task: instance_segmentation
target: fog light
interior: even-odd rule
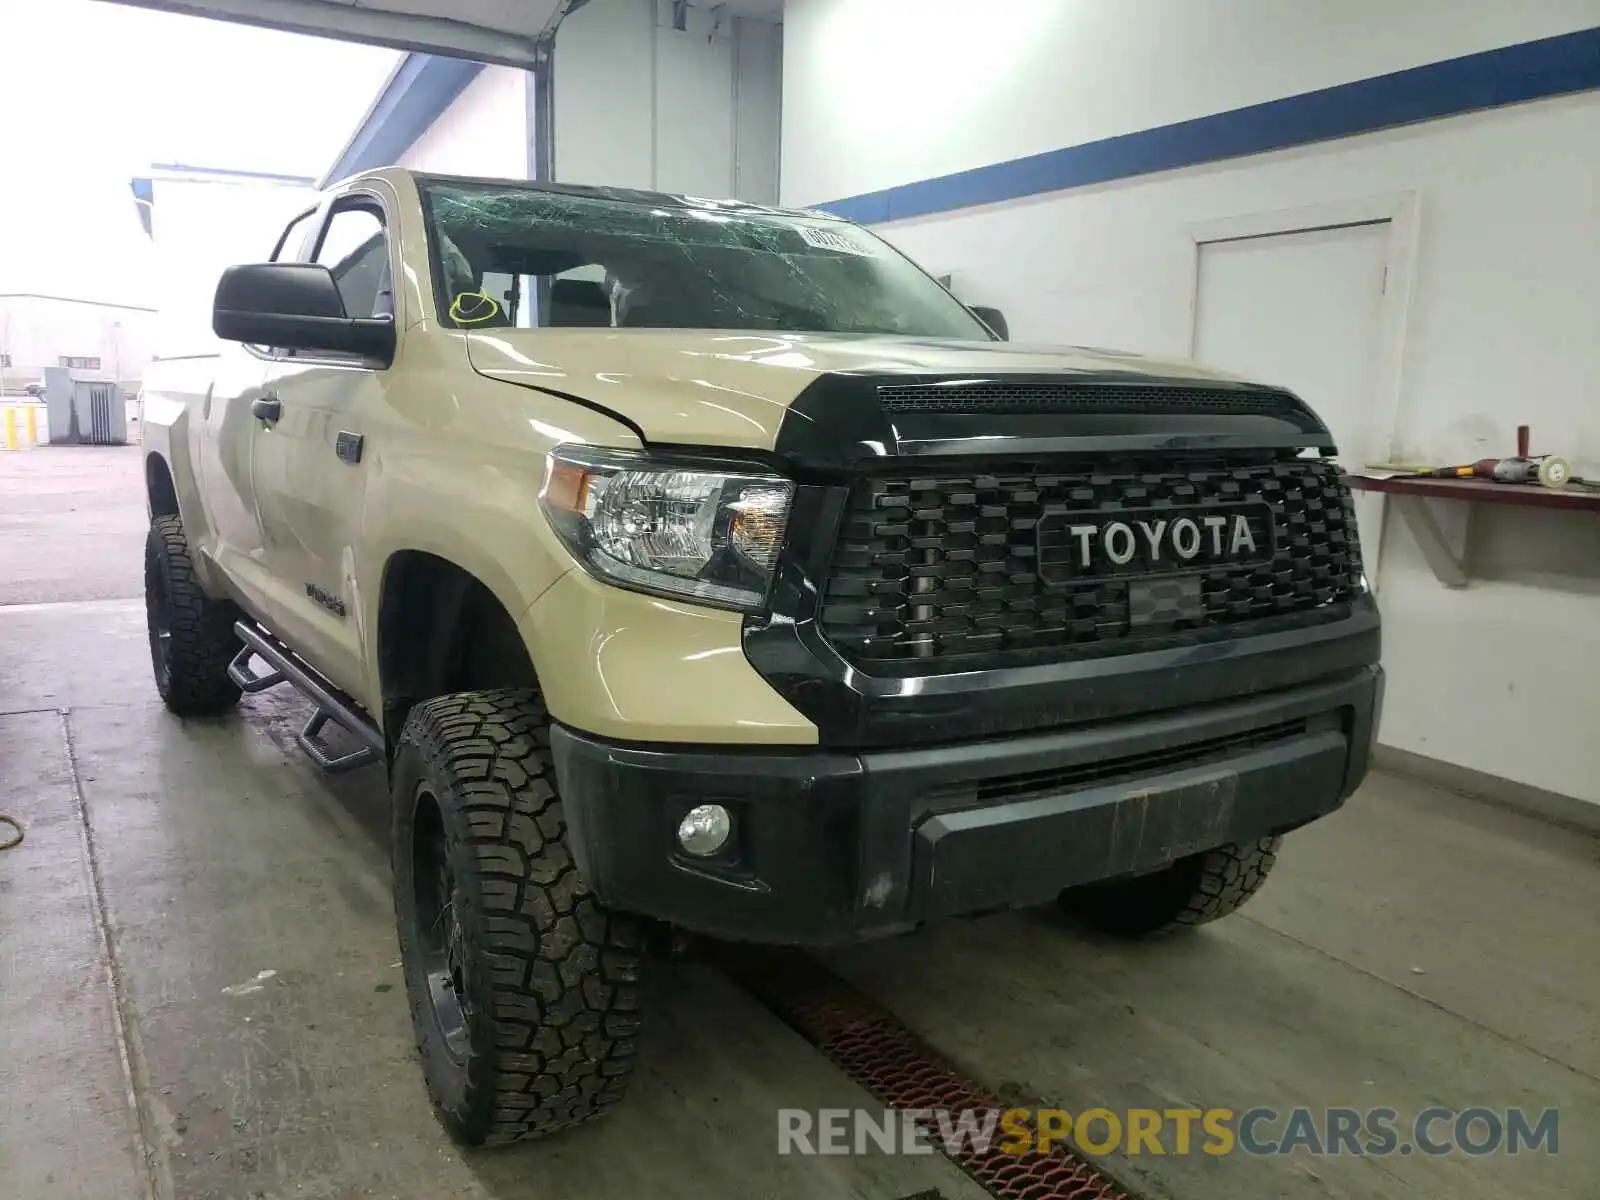
[[[730,814],[723,806],[715,804],[703,804],[693,808],[684,816],[678,827],[677,836],[679,843],[686,852],[701,857],[713,855],[725,845],[731,832],[732,823]]]

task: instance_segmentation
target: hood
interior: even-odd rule
[[[875,455],[934,452],[909,449],[922,427],[938,427],[929,444],[1012,436],[1026,423],[1037,443],[1042,421],[1057,442],[1089,419],[1060,411],[1023,417],[973,413],[888,417],[877,409],[877,386],[902,382],[995,382],[1003,377],[1035,384],[1081,383],[1248,393],[1266,390],[1248,381],[1183,360],[1164,360],[1087,348],[1026,346],[1011,343],[882,336],[631,329],[500,329],[467,333],[468,354],[474,370],[487,377],[567,396],[609,411],[636,428],[648,443],[784,450],[783,439],[800,424],[812,425],[809,441],[836,436],[876,448]],[[1163,431],[1216,432],[1225,426],[1237,436],[1243,417],[1200,416],[1167,411],[1160,416]],[[854,416],[869,410],[887,432],[873,432]]]

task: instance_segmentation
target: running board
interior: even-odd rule
[[[288,681],[318,707],[296,739],[300,747],[318,768],[328,774],[344,772],[382,759],[385,749],[383,737],[349,697],[317,675],[286,648],[253,625],[240,620],[233,628],[245,644],[228,669],[229,678],[245,692],[255,693]],[[322,736],[330,722],[344,729],[364,745],[343,755],[332,750]],[[259,656],[271,670],[257,674],[249,664],[252,656]]]
[[[247,645],[242,648],[229,665],[227,673],[233,683],[246,693],[255,693],[266,690],[286,681],[286,676],[279,670],[275,669],[265,673],[257,673],[250,665],[257,652],[253,646]]]

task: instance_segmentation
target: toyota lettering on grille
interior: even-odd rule
[[[1265,503],[1242,503],[1189,508],[1173,507],[1160,508],[1046,512],[1037,523],[1039,573],[1053,582],[1106,578],[1131,578],[1254,563],[1271,557],[1274,549],[1274,530],[1271,510]]]

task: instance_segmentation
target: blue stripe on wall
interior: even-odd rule
[[[945,212],[1290,147],[1600,87],[1600,27],[1440,62],[1209,116],[951,174],[814,206],[858,222],[875,223]]]
[[[367,117],[322,181],[325,186],[364,170],[395,163],[483,70],[484,63],[440,56],[413,53],[409,54],[392,76]]]

